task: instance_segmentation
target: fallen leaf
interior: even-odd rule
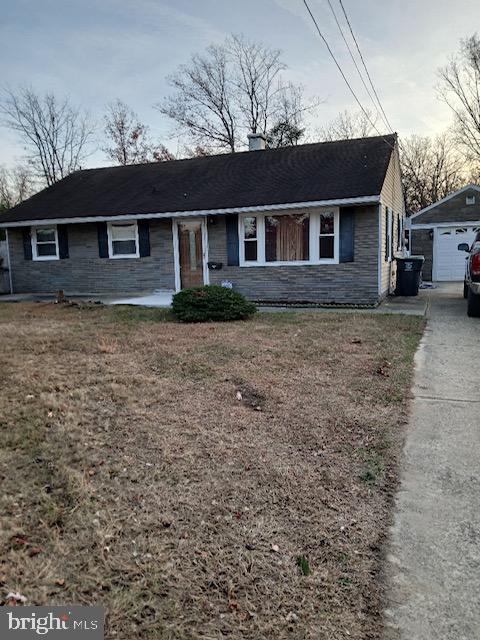
[[[24,603],[27,601],[27,598],[23,595],[18,592],[14,593],[15,592],[9,592],[6,597],[6,602],[11,604]]]

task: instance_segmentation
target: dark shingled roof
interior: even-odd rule
[[[381,191],[396,135],[311,144],[252,152],[246,152],[148,164],[110,167],[78,171],[16,206],[0,216],[0,223],[65,218],[207,210],[339,199],[379,195]]]

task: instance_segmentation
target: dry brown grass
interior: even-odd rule
[[[246,323],[183,325],[171,322],[164,312],[135,309],[76,308],[43,304],[0,305],[1,364],[0,399],[2,507],[0,584],[3,592],[21,591],[31,604],[102,603],[107,611],[107,638],[194,639],[378,639],[380,631],[382,546],[389,521],[403,431],[413,355],[424,325],[419,319],[396,316],[321,313],[261,315]]]

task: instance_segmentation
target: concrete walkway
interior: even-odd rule
[[[407,437],[401,486],[398,495],[390,549],[388,575],[391,603],[386,613],[387,627],[386,637],[404,640],[480,640],[480,319],[467,318],[461,283],[449,283],[429,292],[428,326],[417,357],[411,420]]]
[[[428,292],[422,289],[416,297],[402,297],[390,296],[383,300],[379,306],[362,308],[326,307],[276,306],[259,306],[259,311],[268,312],[283,312],[287,311],[310,312],[320,312],[371,313],[386,313],[414,315],[422,316],[426,314],[428,299]],[[94,293],[79,295],[68,295],[69,299],[80,301],[97,301],[107,305],[128,305],[166,308],[170,307],[174,291],[169,291],[158,290],[153,292],[144,292],[134,296],[126,294],[120,294],[116,296]],[[41,301],[46,302],[56,300],[56,294],[6,294],[0,296],[0,302],[30,302]]]

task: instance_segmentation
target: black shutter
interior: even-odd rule
[[[32,255],[31,232],[31,227],[22,227],[23,242],[24,256],[25,260],[32,260]]]
[[[139,253],[140,257],[145,257],[150,256],[150,245],[149,222],[147,221],[138,221]]]
[[[384,250],[385,248],[385,254],[384,261],[388,263],[389,251],[389,222],[388,207],[385,207],[385,245]]]
[[[228,214],[226,217],[226,226],[227,248],[227,264],[230,266],[239,266],[239,247],[238,224],[238,214]]]
[[[346,262],[354,262],[354,238],[355,216],[355,209],[340,209],[340,252],[339,250],[340,255],[339,260],[341,263]]]
[[[99,249],[99,258],[108,258],[109,256],[108,247],[108,243],[107,222],[97,222],[98,243]]]
[[[67,225],[58,225],[57,230],[59,249],[59,259],[65,259],[69,258],[68,233],[67,229]]]

